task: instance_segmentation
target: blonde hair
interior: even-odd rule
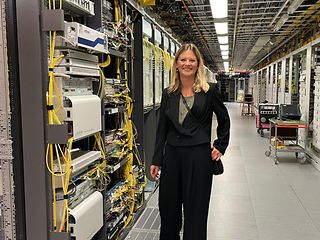
[[[203,91],[206,92],[209,90],[209,85],[206,80],[203,60],[200,52],[197,47],[193,44],[188,43],[190,44],[185,44],[180,47],[175,56],[171,71],[171,80],[170,85],[168,89],[168,93],[171,93],[177,91],[180,87],[180,81],[179,74],[177,71],[177,61],[181,53],[185,51],[190,50],[194,53],[197,59],[198,63],[198,68],[196,73],[194,85],[193,86],[196,93]]]

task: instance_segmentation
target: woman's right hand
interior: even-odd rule
[[[159,166],[153,165],[151,165],[150,168],[150,174],[155,181],[156,179],[156,178],[158,175],[159,170]]]

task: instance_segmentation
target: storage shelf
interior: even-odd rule
[[[299,145],[287,145],[283,146],[279,146],[277,147],[273,146],[273,148],[276,148],[277,152],[304,152],[304,148]]]

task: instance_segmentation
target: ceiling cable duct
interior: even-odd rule
[[[302,32],[302,30],[300,30],[298,31],[292,35],[279,45],[273,49],[273,50],[263,57],[256,63],[251,67],[251,69],[258,65],[258,64],[264,60],[280,48],[288,42],[298,34]]]
[[[269,26],[270,28],[274,22],[286,6],[289,2],[291,0],[287,0],[282,6],[277,13],[270,23]]]
[[[238,15],[239,11],[240,3],[241,0],[237,0],[237,5],[236,9],[235,22],[234,26],[233,39],[232,53],[231,60],[232,60],[231,62],[231,66],[235,65],[234,64],[234,55],[236,40],[237,23],[238,19]]]
[[[289,15],[287,14],[283,14],[275,25],[273,31],[276,32],[286,23],[289,18]]]
[[[298,30],[288,38],[282,42],[270,52],[263,57],[253,65],[252,64],[251,69],[255,68],[256,66],[270,56],[279,49],[287,43],[292,39],[299,34],[303,32],[303,30],[305,29],[301,28]],[[320,3],[320,0],[319,0],[315,3],[317,4],[312,6],[313,7],[310,7],[305,11],[304,12],[304,16],[306,16],[309,11],[313,9],[312,8],[316,6]],[[293,6],[296,7],[298,1],[294,1],[289,7],[289,8]],[[294,27],[298,27],[297,26],[301,27],[301,25],[294,25]],[[308,24],[304,26],[308,26],[309,23],[306,23]],[[316,7],[315,11],[316,10],[319,9]],[[300,6],[299,4],[298,8]]]
[[[305,1],[303,0],[294,0],[290,5],[288,9],[288,13],[290,14],[294,13],[299,6]]]
[[[190,18],[197,30],[203,41],[206,48],[209,53],[211,59],[214,65],[215,65],[215,62],[212,56],[213,56],[213,55],[205,39],[200,31],[198,26],[194,20],[194,19],[191,14],[184,0],[182,0],[182,2],[186,11],[188,14]]]

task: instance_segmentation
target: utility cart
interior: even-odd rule
[[[295,153],[296,158],[298,159],[299,153],[303,153],[303,157],[300,161],[302,164],[306,159],[306,155],[305,151],[306,147],[306,139],[304,142],[304,146],[298,145],[298,128],[308,128],[308,123],[304,121],[298,120],[280,120],[272,118],[273,119],[269,119],[269,128],[270,132],[269,141],[269,149],[265,153],[266,156],[273,156],[275,164],[279,164],[277,152],[290,152]]]
[[[248,93],[244,95],[243,101],[241,105],[241,115],[244,116],[253,116],[255,115],[254,110],[254,106],[253,95]]]

